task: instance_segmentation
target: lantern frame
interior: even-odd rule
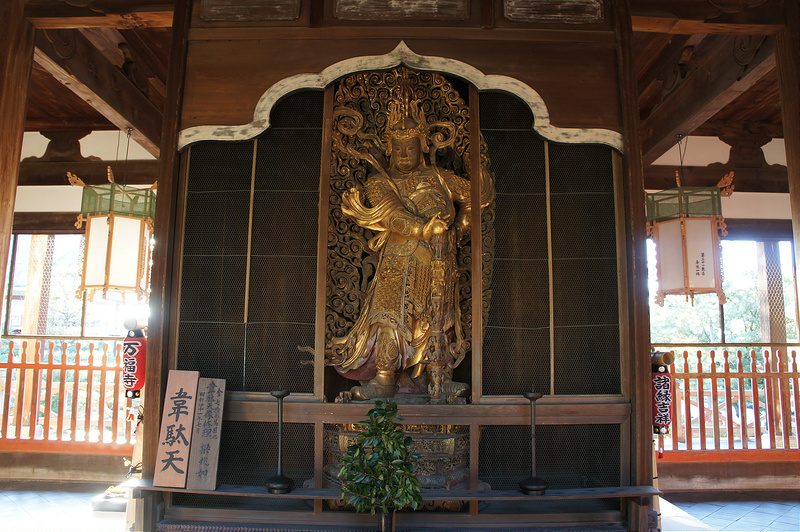
[[[101,291],[105,299],[109,291],[119,292],[124,299],[126,293],[135,293],[138,299],[147,298],[150,272],[150,252],[155,210],[155,194],[153,190],[131,187],[111,182],[106,184],[85,187],[83,191],[81,211],[75,226],[79,228],[86,222],[86,231],[80,285],[76,295],[80,298],[85,292],[90,302],[97,291]],[[133,260],[137,261],[135,267],[128,263]]]
[[[682,295],[693,301],[695,294],[715,293],[723,305],[727,300],[722,288],[723,275],[721,263],[721,235],[728,235],[721,207],[721,190],[717,187],[680,187],[648,194],[646,198],[648,236],[652,237],[656,245],[656,267],[658,287],[655,298],[656,303],[663,306],[666,295]],[[681,258],[680,271],[677,275],[665,266],[665,258],[673,254],[679,245]],[[682,279],[677,287],[676,278]],[[710,272],[711,278],[706,278]]]

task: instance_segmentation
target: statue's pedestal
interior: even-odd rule
[[[423,489],[469,489],[469,455],[470,441],[469,426],[453,425],[404,425],[405,432],[413,440],[412,449],[422,457],[415,464],[415,473]],[[350,445],[354,445],[361,428],[356,424],[331,424],[325,426],[324,441],[326,459],[323,478],[325,487],[340,487],[338,476],[341,465],[341,458]],[[425,505],[431,509],[441,509],[455,511],[461,510],[462,502],[457,500]],[[346,507],[342,501],[338,501],[331,506],[337,508]]]

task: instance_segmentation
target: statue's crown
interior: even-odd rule
[[[428,152],[428,124],[423,111],[420,107],[420,102],[414,98],[414,90],[411,80],[404,75],[398,85],[395,95],[388,104],[388,117],[386,130],[387,146],[391,144],[391,139],[406,139],[416,137],[420,138],[420,144],[424,152]]]

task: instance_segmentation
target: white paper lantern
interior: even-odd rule
[[[720,234],[727,234],[721,212],[720,189],[716,187],[679,187],[647,195],[648,234],[652,237],[656,245],[656,264],[658,280],[656,302],[662,306],[666,295],[682,295],[693,300],[696,294],[716,293],[721,303],[725,303],[726,299],[722,287],[722,278],[720,244]]]
[[[85,246],[81,286],[77,292],[80,298],[85,290],[90,301],[98,290],[105,296],[111,290],[122,294],[133,293],[140,299],[147,296],[150,270],[150,247],[155,206],[155,196],[152,190],[129,187],[113,183],[84,188],[81,213],[76,226],[86,222]]]

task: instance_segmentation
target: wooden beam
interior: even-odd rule
[[[17,182],[25,121],[29,82],[33,61],[34,28],[23,18],[24,0],[3,0],[0,4],[0,18],[3,22],[3,29],[0,34],[0,115],[3,121],[3,133],[0,137],[0,286],[5,286],[5,277],[7,266]]]
[[[792,226],[792,221],[787,219],[726,219],[727,235],[722,240],[784,240],[793,241]]]
[[[60,131],[77,130],[104,131],[117,130],[117,127],[101,116],[93,117],[84,116],[66,117],[58,117],[44,116],[32,117],[28,116],[26,120],[25,125],[25,132],[32,132]]]
[[[726,123],[719,123],[715,121],[709,121],[694,130],[693,135],[698,136],[731,137],[745,135],[760,134],[768,136],[770,139],[783,138],[783,128],[781,123],[752,122],[748,122],[736,124]]]
[[[84,5],[71,5],[61,0],[27,0],[25,7],[25,18],[38,29],[71,29],[97,27],[110,27],[122,29],[131,29],[151,27],[170,27],[172,23],[173,7],[174,2],[169,0],[83,0]]]
[[[768,167],[756,168],[722,166],[686,167],[659,165],[651,165],[644,169],[645,188],[649,190],[663,190],[676,187],[675,171],[680,170],[682,174],[681,182],[683,186],[696,187],[704,187],[715,186],[726,173],[734,170],[734,192],[789,193],[786,167],[779,165],[773,165]]]
[[[81,234],[85,233],[85,223],[81,229],[74,227],[80,212],[16,212],[13,218],[13,233],[18,234]]]
[[[743,59],[740,46],[743,42],[742,38],[731,37],[719,40],[714,51],[707,56],[705,61],[691,70],[686,77],[641,124],[643,161],[647,166],[678,142],[678,135],[689,135],[698,127],[752,86],[775,66],[774,39],[768,36],[761,44],[750,51],[750,55]]]
[[[36,62],[120,129],[124,131],[131,129],[131,137],[150,153],[158,158],[161,135],[161,113],[154,106],[119,69],[112,64],[77,30],[37,31],[35,57]]]
[[[786,0],[786,27],[777,35],[776,52],[777,70],[780,94],[787,164],[789,192],[795,242],[800,241],[800,8],[797,1]],[[800,255],[797,244],[794,245],[795,259],[799,259]]]
[[[116,182],[129,185],[151,185],[155,182],[158,171],[158,162],[154,160],[133,160],[129,161],[92,161],[70,162],[24,162],[20,163],[18,186],[69,185],[66,174],[70,172],[78,176],[88,185],[95,185],[107,183],[107,167],[111,166]]]
[[[713,33],[730,34],[761,35],[774,34],[782,28],[784,23],[783,2],[779,0],[771,0],[761,3],[755,3],[750,0],[727,0],[723,3],[701,2],[694,0],[631,0],[631,18],[634,31],[679,34],[709,34]]]

